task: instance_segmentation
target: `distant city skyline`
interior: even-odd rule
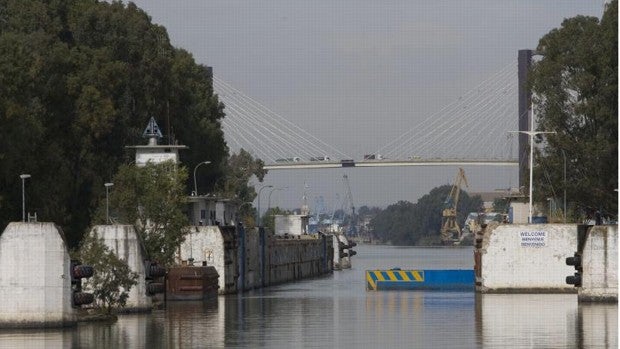
[[[246,0],[182,1],[140,0],[134,2],[151,16],[154,22],[166,27],[173,45],[190,51],[198,63],[213,67],[214,75],[250,96],[307,131],[346,153],[357,154],[363,142],[365,149],[376,149],[447,105],[516,58],[518,49],[534,49],[542,36],[561,25],[563,19],[579,15],[602,16],[605,1],[477,1],[433,0],[412,2],[357,0],[330,1],[272,0],[257,2]],[[270,171],[263,183],[289,189],[272,193],[272,206],[291,208],[301,207],[305,182],[308,186],[308,205],[313,209],[315,197],[323,196],[326,207],[331,207],[337,194],[343,198],[342,174],[348,175],[356,206],[384,206],[403,200],[414,202],[434,187],[452,182],[457,168],[391,168],[387,169],[308,170],[300,171]],[[490,191],[517,185],[517,169],[465,167],[471,191]]]

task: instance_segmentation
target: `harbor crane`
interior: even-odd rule
[[[444,202],[444,207],[442,213],[441,240],[444,245],[458,244],[461,238],[462,233],[457,221],[457,209],[462,183],[468,188],[468,185],[464,170],[460,167],[450,192]]]

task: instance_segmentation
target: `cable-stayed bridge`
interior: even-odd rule
[[[222,123],[226,141],[234,151],[242,148],[264,161],[266,169],[329,168],[354,167],[468,165],[517,166],[518,138],[511,132],[519,129],[517,61],[513,61],[438,111],[423,118],[412,116],[410,129],[376,149],[364,149],[364,155],[349,155],[308,132],[217,77],[213,76],[214,88],[225,105],[226,116]],[[365,144],[359,144],[362,150]]]

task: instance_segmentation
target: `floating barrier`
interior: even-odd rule
[[[388,270],[366,270],[366,278],[367,290],[452,290],[463,291],[474,290],[475,278],[473,270],[403,270],[397,268]]]

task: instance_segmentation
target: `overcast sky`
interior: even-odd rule
[[[198,63],[212,66],[215,75],[311,133],[348,154],[358,154],[360,148],[376,149],[424,120],[516,59],[518,49],[535,48],[540,38],[550,30],[559,26],[564,18],[582,15],[602,16],[605,1],[486,0],[329,0],[190,0],[180,1],[158,0],[133,1],[151,16],[154,22],[166,27],[173,45],[190,51]],[[367,205],[385,206],[400,200],[415,201],[434,187],[452,182],[457,168],[413,168],[347,169],[356,206]],[[305,181],[308,185],[308,202],[312,209],[316,197],[323,196],[326,208],[330,210],[336,193],[343,197],[342,176],[345,170],[270,171],[264,183],[289,189],[272,194],[272,204],[287,208],[300,207]],[[517,169],[465,167],[471,191],[488,191],[517,185]],[[262,210],[267,206],[268,189],[263,191]]]

